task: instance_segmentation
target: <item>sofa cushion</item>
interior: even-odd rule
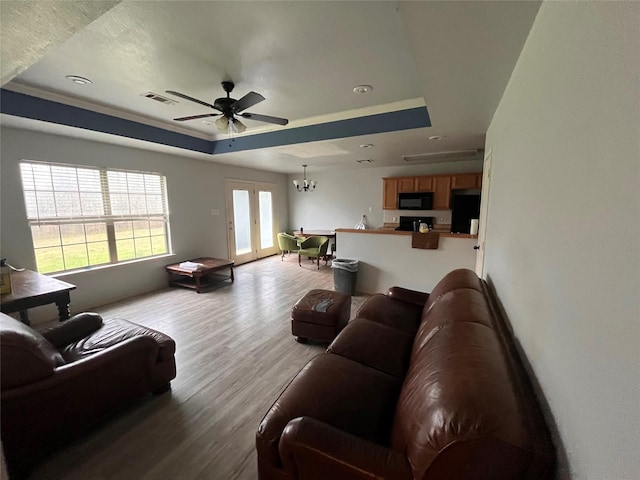
[[[328,348],[327,352],[343,356],[350,359],[401,379],[403,379],[408,368],[414,337],[407,332],[383,324],[360,318],[354,318]]]
[[[171,359],[175,352],[175,343],[173,339],[162,333],[157,331],[122,319],[109,319],[104,321],[101,327],[88,336],[77,341],[71,343],[64,347],[61,352],[64,359],[68,362],[73,362],[94,354],[100,351],[121,343],[127,339],[138,336],[148,336],[154,338],[160,346],[158,360]]]
[[[298,373],[268,411],[260,424],[256,438],[256,444],[259,457],[273,466],[280,466],[278,447],[281,434],[288,422],[294,418],[308,416],[351,434],[379,444],[388,444],[395,405],[401,386],[401,380],[338,355],[324,353],[314,358]]]
[[[481,280],[473,271],[466,269],[456,269],[444,276],[436,285],[430,294],[425,305],[423,315],[429,312],[433,305],[440,300],[442,296],[448,292],[458,289],[467,288],[476,290],[482,293],[484,291]]]
[[[423,306],[397,300],[384,294],[374,294],[368,298],[358,310],[355,317],[362,318],[387,325],[394,328],[400,329],[410,334],[415,335],[420,323]]]
[[[0,314],[0,352],[1,378],[3,390],[25,384],[53,375],[55,367],[65,364],[63,358],[53,345],[35,330],[5,314]]]
[[[484,295],[476,290],[467,288],[462,288],[443,293],[437,302],[433,303],[428,313],[423,316],[423,320],[414,341],[413,348],[414,353],[421,348],[442,328],[451,324],[468,322],[482,324],[493,330],[492,315]]]

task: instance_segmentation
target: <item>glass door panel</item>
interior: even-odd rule
[[[250,198],[249,191],[245,190],[236,190],[234,189],[232,193],[233,197],[234,229],[234,239],[235,251],[237,255],[244,255],[252,252],[251,239],[251,217]]]
[[[274,247],[273,218],[273,214],[272,191],[259,191],[260,233],[260,249],[268,249]]]

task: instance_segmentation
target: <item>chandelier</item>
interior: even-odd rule
[[[298,180],[293,180],[293,183],[299,192],[311,192],[315,190],[317,182],[313,180],[307,180],[306,175],[306,167],[309,165],[302,165],[304,169],[304,178],[301,184]]]

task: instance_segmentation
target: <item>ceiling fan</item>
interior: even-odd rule
[[[230,81],[222,81],[222,87],[228,96],[217,98],[213,105],[181,93],[176,91],[169,90],[165,91],[170,94],[217,110],[222,113],[213,113],[174,118],[175,121],[185,121],[222,115],[215,123],[222,133],[228,133],[233,130],[240,134],[246,130],[246,126],[235,117],[238,116],[249,119],[264,122],[281,125],[288,125],[287,119],[265,115],[243,112],[245,110],[266,99],[258,93],[252,91],[247,94],[238,100],[231,98],[230,93],[234,87],[234,83]]]

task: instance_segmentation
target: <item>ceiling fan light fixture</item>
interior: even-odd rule
[[[231,122],[233,127],[236,132],[237,133],[241,133],[245,132],[247,127],[239,120],[235,118],[233,118]]]
[[[216,120],[215,123],[218,129],[221,133],[228,133],[229,131],[229,121],[227,117],[223,116],[222,116]]]

